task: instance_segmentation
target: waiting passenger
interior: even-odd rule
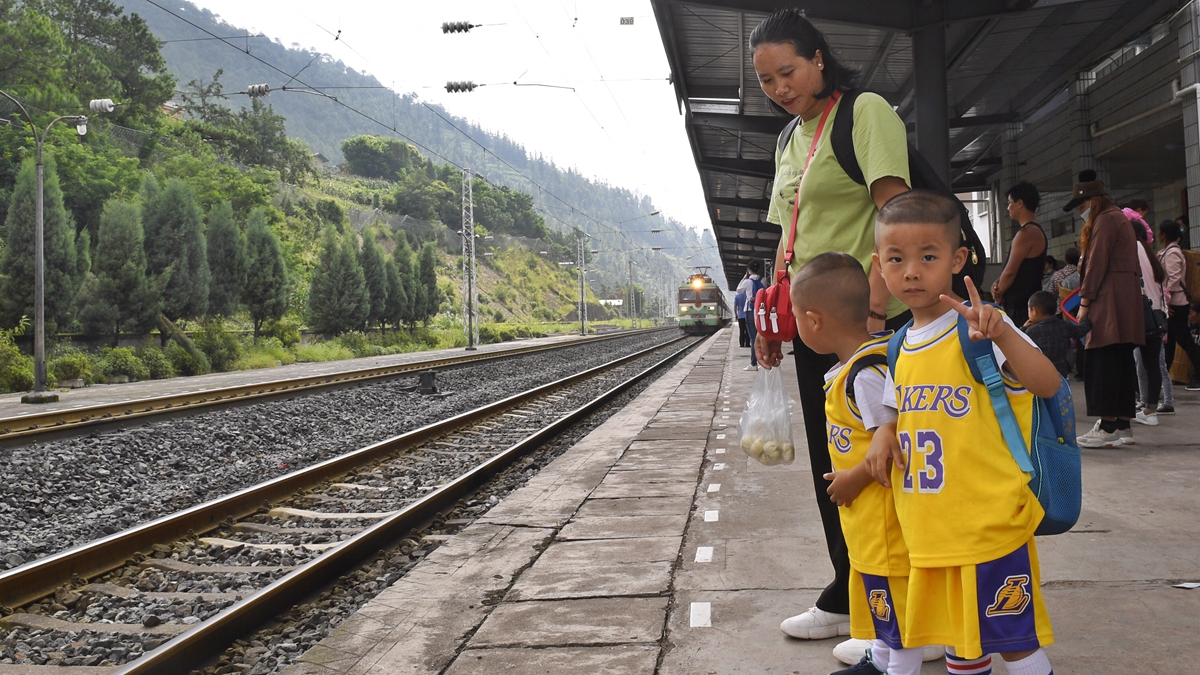
[[[999,277],[991,287],[993,299],[1004,308],[1007,315],[1019,326],[1024,324],[1027,319],[1027,306],[1029,297],[1042,288],[1043,274],[1047,245],[1045,233],[1035,219],[1041,196],[1036,187],[1027,181],[1022,181],[1010,187],[1007,193],[1009,216],[1020,225],[1012,241],[1008,259]]]

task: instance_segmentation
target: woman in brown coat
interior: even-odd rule
[[[1082,259],[1080,263],[1082,278],[1079,318],[1089,317],[1094,325],[1087,339],[1084,363],[1085,390],[1088,415],[1100,417],[1092,430],[1077,437],[1081,448],[1115,447],[1134,444],[1130,421],[1134,415],[1138,384],[1133,350],[1145,342],[1144,311],[1140,289],[1141,275],[1136,242],[1129,221],[1108,196],[1104,185],[1092,171],[1083,171],[1074,189],[1073,198],[1065,209],[1078,208],[1086,221],[1081,236]]]

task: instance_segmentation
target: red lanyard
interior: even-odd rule
[[[817,145],[831,111],[842,94],[842,91],[835,91],[830,97],[819,120],[805,164],[801,180],[801,184],[808,171],[809,166],[817,149]],[[788,243],[785,253],[785,265],[789,267],[794,255],[794,243],[796,235],[800,189],[798,184],[794,204],[793,215]]]

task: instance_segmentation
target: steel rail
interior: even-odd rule
[[[549,345],[542,345],[424,360],[411,363],[360,369],[334,373],[152,397],[129,401],[28,414],[0,419],[0,442],[96,425],[108,424],[187,410],[317,390],[325,388],[389,378],[416,371],[488,361],[594,343],[666,329],[654,328],[601,335]]]
[[[696,338],[688,344],[477,466],[454,480],[378,523],[308,564],[286,575],[229,609],[168,642],[137,660],[115,670],[111,675],[178,675],[210,659],[238,638],[254,630],[326,586],[456,502],[474,491],[513,462],[563,431],[665,364],[704,340]],[[507,399],[512,403],[535,392],[545,393],[641,357],[647,353],[689,338],[682,337]]]
[[[149,549],[154,544],[175,540],[191,532],[197,534],[217,528],[227,518],[238,519],[254,513],[262,505],[282,499],[324,480],[343,475],[357,467],[384,456],[407,449],[541,396],[552,390],[589,378],[669,345],[689,338],[679,337],[598,366],[342,455],[131,528],[45,557],[0,573],[0,606],[18,607],[46,596],[75,577],[92,578],[125,564],[135,553]],[[440,488],[415,504],[428,503],[432,494],[446,494]]]

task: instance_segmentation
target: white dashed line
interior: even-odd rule
[[[725,454],[725,448],[717,448],[714,450],[714,454]]]
[[[708,486],[707,492],[711,493],[719,491],[721,486],[719,483],[713,483]]]
[[[728,407],[723,407],[722,410],[726,412],[727,412],[731,409]]]
[[[726,464],[722,463],[715,463],[713,466],[713,470],[716,471],[720,471],[724,469]]]
[[[719,434],[715,437],[719,440],[722,440],[726,438],[726,434]]]
[[[708,602],[693,602],[690,606],[690,627],[711,627],[711,604]]]
[[[695,556],[695,562],[700,563],[707,563],[712,561],[714,547],[698,547]]]
[[[719,514],[718,510],[708,510],[704,512],[704,518],[705,522],[718,522],[719,518]]]

